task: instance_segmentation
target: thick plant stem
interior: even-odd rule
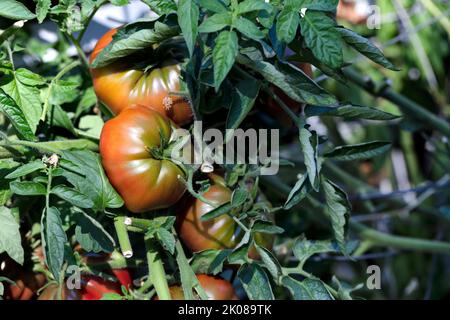
[[[114,223],[119,243],[122,253],[125,258],[130,258],[133,256],[133,252],[131,244],[128,233],[127,227],[124,221],[125,219],[126,218],[121,216],[114,219]]]
[[[350,221],[350,226],[355,230],[356,230],[361,238],[370,241],[373,246],[382,246],[386,245],[394,248],[403,249],[432,252],[439,253],[450,253],[450,243],[441,242],[441,241],[426,240],[408,237],[396,236],[380,232],[365,226],[364,225],[354,221]]]
[[[154,239],[150,238],[145,240],[146,247],[147,251],[147,258],[149,270],[149,276],[151,280],[156,291],[157,295],[160,300],[172,300],[168,285],[164,268],[160,255],[157,249],[157,244]]]
[[[406,97],[393,91],[388,87],[384,87],[380,91],[371,79],[364,77],[354,70],[350,68],[344,69],[344,73],[349,80],[373,95],[376,96],[382,97],[400,107],[403,112],[420,121],[428,125],[429,128],[432,128],[440,132],[444,135],[450,137],[450,123],[437,115],[434,114],[418,104]]]

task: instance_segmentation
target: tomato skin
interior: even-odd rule
[[[161,147],[161,140],[160,133],[168,142],[175,127],[171,121],[153,110],[140,106],[136,106],[127,109],[104,125],[100,139],[100,150],[103,166],[111,183],[123,198],[126,206],[131,211],[137,213],[169,207],[178,201],[185,191],[185,186],[178,176],[183,177],[185,173],[176,164],[167,159],[159,160],[152,156],[150,149]]]
[[[244,233],[229,215],[223,215],[207,221],[201,221],[200,217],[209,212],[213,209],[210,205],[192,197],[186,197],[184,203],[180,205],[181,209],[177,216],[177,227],[178,233],[184,244],[194,252],[210,249],[220,249],[235,248],[244,235]],[[209,175],[212,183],[209,189],[202,196],[217,206],[230,201],[232,192],[225,184],[223,178],[215,174]],[[254,238],[256,242],[267,247],[271,247],[273,240],[273,235],[261,234],[257,233]],[[249,252],[250,258],[257,258],[258,254],[253,247]]]
[[[180,90],[180,76],[181,68],[178,62],[172,59],[165,60],[157,67],[145,72],[139,69],[122,62],[115,62],[102,68],[91,69],[93,80],[94,89],[99,99],[105,103],[110,109],[116,115],[128,107],[137,104],[150,108],[157,111],[173,120],[177,124],[181,125],[189,123],[192,119],[192,111],[188,101],[179,96],[170,95],[169,92],[176,92]],[[98,55],[112,40],[118,29],[111,29],[99,40],[89,60],[92,62]]]
[[[197,278],[200,284],[203,288],[208,297],[209,300],[238,300],[238,298],[233,287],[231,283],[219,277],[203,274],[198,274]],[[171,296],[173,300],[185,300],[183,290],[181,286],[172,286],[169,288]],[[159,300],[157,297],[155,300]]]
[[[82,276],[81,281],[81,289],[70,289],[65,286],[63,287],[61,300],[101,300],[104,294],[113,293],[122,294],[121,287],[121,283],[109,281],[96,276],[88,275],[90,276]],[[42,291],[37,300],[59,300],[58,295],[59,288],[57,284],[51,284]]]
[[[115,293],[120,294],[122,293],[121,288],[121,284],[118,282],[114,282],[106,280],[96,276],[89,276],[84,278],[82,282],[84,282],[82,300],[98,300],[102,299],[103,295],[109,293]]]

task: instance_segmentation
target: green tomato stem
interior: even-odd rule
[[[375,96],[382,97],[391,102],[399,106],[401,110],[405,113],[427,125],[428,127],[440,132],[444,135],[448,137],[450,136],[450,123],[443,118],[427,110],[427,109],[406,97],[393,91],[388,87],[383,88],[382,90],[378,90],[376,85],[374,85],[371,79],[367,79],[351,68],[347,68],[343,70],[346,77],[355,84]]]
[[[44,122],[49,108],[50,102],[49,102],[54,84],[59,80],[67,73],[76,67],[78,67],[81,63],[80,61],[76,60],[71,63],[65,67],[54,77],[50,83],[45,99],[42,114],[40,120]]]
[[[157,249],[157,243],[155,239],[151,238],[145,240],[147,251],[147,258],[149,270],[149,276],[151,280],[156,291],[157,295],[160,300],[171,300],[172,298],[169,289],[164,268],[161,258],[160,254]]]
[[[124,221],[126,218],[122,216],[114,218],[114,223],[119,243],[122,253],[125,258],[130,258],[133,256],[133,252],[131,244],[128,233],[127,227]]]

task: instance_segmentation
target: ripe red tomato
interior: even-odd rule
[[[181,168],[162,154],[167,145],[162,145],[162,140],[169,142],[176,126],[168,119],[157,112],[141,106],[135,106],[125,110],[116,117],[108,121],[103,128],[100,140],[100,150],[103,166],[112,184],[123,198],[126,206],[131,211],[137,213],[169,207],[178,201],[185,191],[185,184],[177,177],[183,177],[184,173]],[[154,154],[158,148],[160,156]]]
[[[63,300],[101,300],[104,295],[110,293],[121,294],[121,284],[117,282],[112,282],[96,276],[88,275],[90,276],[82,276],[80,289],[70,289],[64,285],[61,298]],[[59,286],[55,284],[51,284],[43,290],[39,296],[38,300],[59,300],[58,296]]]
[[[202,274],[196,276],[197,277],[201,286],[202,286],[205,291],[207,295],[209,300],[238,300],[238,298],[233,287],[231,283],[219,277]],[[185,300],[183,290],[181,286],[173,286],[169,288],[173,300]],[[158,300],[158,298],[155,299]]]
[[[168,59],[147,71],[143,68],[137,67],[131,63],[122,61],[116,62],[101,68],[91,69],[91,73],[93,78],[94,89],[99,99],[107,105],[114,114],[118,114],[123,110],[130,106],[137,104],[142,105],[157,111],[173,120],[177,124],[182,125],[188,123],[192,120],[192,111],[188,101],[182,97],[169,94],[171,92],[176,92],[180,90],[180,74],[181,68],[178,62],[173,59]],[[112,41],[113,36],[117,31],[117,29],[112,29],[105,34],[98,42],[90,58],[91,62],[95,59],[100,52]]]
[[[213,209],[210,205],[192,197],[188,197],[183,200],[186,203],[180,204],[181,209],[177,216],[177,224],[178,234],[188,248],[195,252],[211,249],[218,249],[235,248],[244,235],[244,232],[229,215],[223,215],[207,221],[201,221],[200,217],[209,212]],[[208,190],[202,196],[217,206],[219,206],[231,200],[232,191],[227,187],[223,178],[215,174],[209,175],[212,184]],[[266,247],[271,247],[273,240],[273,236],[266,234],[255,234],[255,241]],[[251,258],[257,258],[256,250],[252,249],[249,254]]]

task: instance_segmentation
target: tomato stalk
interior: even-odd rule
[[[131,244],[128,233],[127,226],[125,222],[125,220],[130,218],[121,216],[114,219],[114,223],[119,243],[122,253],[125,258],[130,258],[133,256],[133,252]]]
[[[171,300],[171,296],[168,285],[164,268],[160,254],[158,251],[158,245],[157,241],[153,238],[145,239],[145,243],[147,251],[147,259],[148,263],[149,275],[157,294],[160,300]]]

